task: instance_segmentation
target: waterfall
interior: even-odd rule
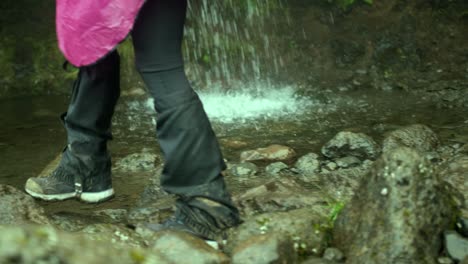
[[[191,79],[198,81],[203,88],[223,87],[221,89],[231,89],[242,83],[260,82],[270,84],[280,71],[284,71],[285,67],[278,41],[282,38],[277,34],[281,21],[290,22],[289,14],[282,0],[225,0],[221,1],[199,0],[191,0],[188,7],[188,18],[186,23],[184,53],[187,63],[187,72]]]

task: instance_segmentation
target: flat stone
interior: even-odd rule
[[[448,231],[444,233],[444,241],[445,249],[447,253],[450,257],[451,258],[456,261],[459,262],[468,257],[468,239],[464,238],[460,235],[457,233],[453,231]]]
[[[234,249],[232,255],[232,264],[259,264],[282,263],[296,263],[297,259],[297,254],[294,250],[294,245],[292,240],[288,237],[272,235],[259,235],[251,238],[245,241]]]
[[[353,156],[358,158],[362,160],[367,159],[376,159],[380,153],[380,148],[376,142],[370,137],[362,133],[357,133],[346,131],[342,131],[344,132],[340,132],[336,135],[322,147],[321,151],[323,155],[331,159],[334,159],[349,156]]]
[[[171,231],[156,232],[155,235],[150,245],[152,249],[160,252],[163,258],[167,260],[171,263],[181,263],[204,264],[208,264],[217,263],[221,264],[230,262],[229,258],[224,254],[216,250],[201,239],[187,233]]]
[[[250,162],[243,162],[241,163],[232,165],[229,169],[229,173],[234,176],[241,177],[246,177],[255,175],[258,171],[258,167],[254,164]]]
[[[240,160],[243,161],[283,161],[291,159],[295,157],[296,155],[295,151],[291,148],[287,146],[277,145],[271,145],[264,148],[260,148],[253,150],[249,150],[241,152]]]
[[[310,153],[305,155],[298,159],[298,160],[295,164],[295,166],[301,174],[306,175],[314,174],[315,173],[319,172],[320,168],[320,163],[318,159],[318,155],[314,153]]]
[[[239,247],[252,238],[262,235],[277,235],[281,237],[291,237],[296,244],[302,245],[296,249],[305,255],[312,254],[319,255],[323,252],[329,230],[324,226],[328,226],[328,218],[321,209],[306,208],[283,212],[265,213],[252,216],[246,219],[244,223],[237,227],[229,230],[229,238],[226,247],[226,251],[232,253],[234,248]]]
[[[361,164],[361,161],[357,158],[353,156],[346,156],[348,157],[344,157],[336,159],[335,161],[338,167],[343,168],[348,168],[357,166]]]
[[[337,169],[338,167],[338,165],[334,162],[328,162],[325,164],[325,168],[329,170],[329,171],[333,171]]]
[[[285,163],[281,162],[275,162],[273,163],[272,163],[267,166],[266,165],[265,171],[268,175],[275,176],[277,176],[281,174],[281,173],[289,168]]]
[[[307,190],[293,180],[285,177],[275,180],[273,180],[262,185],[249,189],[246,191],[233,197],[235,203],[243,215],[248,216],[255,215],[260,213],[282,211],[314,206],[324,203],[324,196],[322,192]]]
[[[51,222],[47,216],[43,208],[35,202],[34,198],[19,190],[11,186],[7,185],[0,185],[0,225],[18,225],[31,223],[40,224],[51,224]]]
[[[129,172],[133,172],[146,171],[155,169],[155,163],[158,159],[158,156],[155,154],[147,152],[142,152],[140,153],[136,153],[130,154],[116,162],[115,168],[122,171]]]

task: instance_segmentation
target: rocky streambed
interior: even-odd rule
[[[351,129],[343,129],[330,138],[315,151],[305,152],[282,142],[253,148],[241,140],[234,138],[221,138],[222,147],[237,149],[238,159],[228,159],[228,168],[224,173],[245,223],[230,230],[228,240],[218,249],[214,249],[203,241],[184,233],[168,232],[153,233],[141,227],[143,222],[163,220],[172,213],[174,199],[160,189],[158,184],[161,161],[158,152],[148,149],[116,158],[113,171],[116,181],[132,175],[140,180],[141,188],[131,196],[117,197],[106,207],[95,205],[77,206],[76,202],[48,204],[36,201],[17,188],[4,184],[0,185],[0,263],[274,263],[468,263],[468,207],[466,203],[468,194],[468,144],[443,142],[438,134],[425,124],[412,124],[388,130],[377,138]],[[131,200],[128,207],[118,203],[123,199]]]

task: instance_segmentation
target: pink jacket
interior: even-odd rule
[[[126,38],[132,28],[139,11],[145,0],[56,0],[56,27],[59,45],[60,49],[68,61],[77,67],[89,65],[94,63],[111,51],[121,42]]]

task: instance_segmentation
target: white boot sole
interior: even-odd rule
[[[114,191],[113,188],[107,190],[99,192],[83,192],[79,197],[80,200],[89,203],[97,203],[106,200],[110,198],[114,195]],[[48,201],[60,201],[70,199],[77,197],[75,192],[70,193],[58,194],[42,194],[33,192],[26,189],[26,192],[32,196],[32,197]]]

